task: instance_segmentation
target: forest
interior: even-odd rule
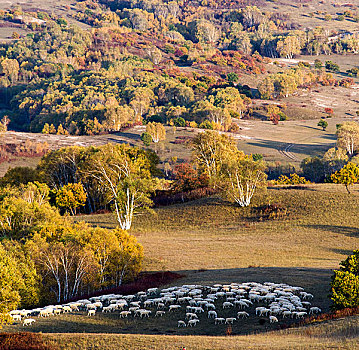
[[[237,131],[232,119],[253,116],[252,98],[275,99],[292,95],[300,88],[309,89],[318,85],[351,87],[356,71],[348,72],[347,78],[335,79],[332,74],[340,68],[328,59],[325,63],[318,60],[313,67],[302,62],[296,67],[273,71],[269,64],[273,58],[291,58],[300,54],[315,55],[337,53],[357,53],[359,49],[359,38],[356,33],[342,35],[322,28],[302,29],[295,25],[287,14],[265,12],[258,7],[261,2],[245,1],[233,2],[229,11],[227,2],[219,4],[190,2],[151,2],[91,1],[76,2],[76,19],[92,26],[90,31],[69,25],[65,19],[43,12],[27,13],[18,8],[1,12],[0,17],[6,21],[15,21],[19,18],[33,18],[44,22],[27,21],[24,25],[31,29],[30,33],[0,47],[1,75],[0,79],[2,115],[14,130],[77,135],[89,135],[118,131],[126,127],[153,121],[169,124],[189,125],[212,129]],[[256,86],[240,83],[246,75],[255,75]],[[357,20],[357,13],[349,8],[343,15],[346,20]]]

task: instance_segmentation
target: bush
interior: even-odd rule
[[[348,307],[352,308],[359,306],[359,250],[354,250],[352,255],[351,255],[345,260],[340,263],[340,270],[335,270],[332,278],[331,285],[331,299],[333,302],[333,309],[340,309]]]
[[[150,134],[146,132],[145,132],[141,134],[141,139],[144,144],[144,145],[148,147],[151,143],[152,142],[152,138]]]
[[[176,117],[178,118],[173,119],[174,126],[179,127],[184,127],[186,126],[186,122],[184,118],[180,117]]]
[[[330,71],[335,72],[339,72],[340,70],[339,65],[331,61],[326,61],[325,64],[325,68]]]
[[[307,180],[306,181],[305,177],[302,177],[295,173],[291,173],[289,177],[285,175],[282,175],[276,180],[272,182],[276,185],[291,185],[308,184],[311,182]]]
[[[255,153],[257,154],[253,154],[252,157],[254,161],[259,161],[263,159],[263,155],[259,153]]]
[[[199,126],[199,128],[204,129],[213,130],[213,124],[208,120],[206,120],[202,122]]]

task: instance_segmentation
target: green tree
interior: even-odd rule
[[[233,83],[237,82],[239,78],[237,73],[233,72],[231,72],[227,74],[227,81],[231,83]]]
[[[323,131],[325,131],[328,126],[328,124],[325,120],[321,119],[318,123],[317,126],[322,127]]]
[[[359,182],[359,166],[351,162],[348,162],[343,168],[337,171],[333,174],[331,175],[331,179],[333,183],[341,184],[345,185],[346,190],[350,195],[349,186],[352,186],[351,185]]]
[[[334,274],[332,278],[331,285],[331,299],[333,302],[333,306],[335,309],[350,308],[359,306],[359,250],[354,250],[352,255],[348,256],[348,258],[340,263],[340,270],[334,270]]]
[[[145,132],[141,134],[141,139],[145,146],[149,147],[152,141],[152,138],[150,134],[147,132]]]

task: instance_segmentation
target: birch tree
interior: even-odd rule
[[[229,165],[226,171],[223,175],[225,178],[224,182],[225,192],[229,198],[242,207],[246,207],[249,206],[256,190],[260,187],[265,186],[267,176],[264,172],[264,168],[262,162],[254,161],[251,156],[247,156],[243,157],[243,153],[239,153]]]
[[[152,140],[154,143],[158,143],[158,142],[166,139],[166,131],[162,123],[151,122],[147,124],[146,128],[146,132],[150,135],[151,135]]]
[[[154,188],[154,184],[152,179],[150,170],[151,164],[145,152],[137,148],[126,145],[106,145],[93,155],[93,161],[94,167],[92,171],[92,176],[97,180],[99,185],[105,190],[108,202],[113,206],[118,223],[123,230],[130,230],[134,215],[142,209],[151,207],[152,202],[150,199],[150,195]]]
[[[223,166],[227,161],[237,150],[237,148],[234,139],[223,134],[213,131],[207,131],[203,133],[200,133],[192,140],[191,145],[193,148],[193,157],[195,162],[201,171],[207,175],[211,183],[215,184],[222,170]]]
[[[340,147],[346,150],[349,155],[353,155],[356,149],[358,148],[359,144],[359,124],[353,121],[349,122],[346,122],[341,125],[337,132],[337,141],[338,147]]]

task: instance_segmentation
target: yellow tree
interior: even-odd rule
[[[226,164],[228,158],[231,158],[237,151],[235,140],[227,135],[221,134],[215,131],[206,131],[206,132],[197,134],[193,139],[191,143],[193,150],[193,157],[196,164],[201,172],[207,175],[211,183],[215,184],[219,177],[223,168],[223,165]]]
[[[359,166],[351,162],[349,162],[341,169],[335,172],[335,173],[331,175],[331,179],[333,183],[341,184],[345,185],[346,190],[350,195],[349,186],[352,186],[351,185],[359,182]]]
[[[82,184],[80,183],[70,183],[65,185],[57,191],[56,196],[56,205],[60,208],[62,208],[71,213],[71,215],[75,215],[78,208],[83,207],[86,202],[87,196]]]
[[[155,143],[157,143],[166,139],[166,131],[162,123],[151,122],[147,124],[146,128],[146,132],[152,137],[152,141]]]
[[[296,55],[300,55],[301,45],[299,40],[296,36],[290,35],[283,40],[278,41],[277,46],[277,50],[279,53],[281,57],[283,57],[291,59]]]
[[[0,329],[4,323],[5,324],[11,322],[11,319],[8,312],[17,308],[21,301],[19,290],[24,288],[25,286],[23,279],[19,270],[15,259],[9,255],[0,242]]]

